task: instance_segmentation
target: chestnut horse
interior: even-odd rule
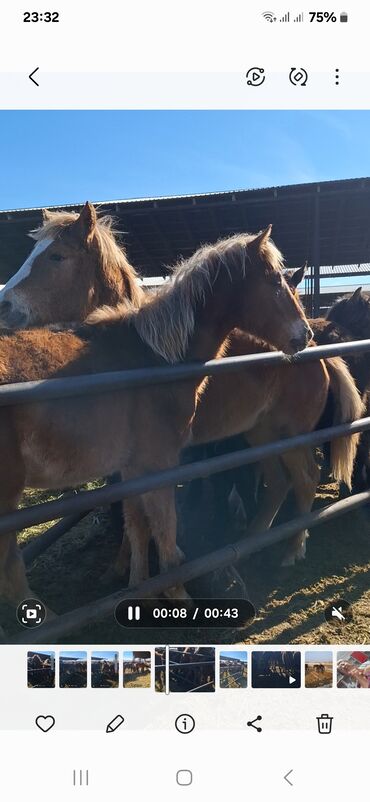
[[[299,365],[252,366],[242,372],[207,377],[198,390],[198,402],[192,424],[192,443],[197,444],[231,436],[243,432],[249,444],[255,446],[314,430],[325,407],[329,386],[332,391],[335,405],[334,422],[339,423],[351,421],[361,417],[363,406],[354,382],[343,360],[337,357]],[[293,487],[300,514],[310,511],[316,492],[319,476],[313,449],[309,447],[303,447],[263,461],[262,468],[265,484],[263,496],[256,515],[248,530],[250,534],[270,527],[290,488]],[[343,481],[350,486],[358,435],[334,440],[332,444],[332,468],[335,478]],[[223,346],[222,356],[235,356],[245,353],[263,353],[274,349],[239,331],[233,331]],[[284,562],[285,566],[305,557],[307,532],[302,530],[291,541]]]
[[[185,360],[206,360],[216,356],[228,333],[236,326],[266,340],[290,354],[304,347],[312,336],[303,312],[282,276],[282,256],[271,241],[269,228],[258,235],[241,234],[202,248],[175,268],[173,281],[139,308],[125,306],[96,311],[86,323],[72,331],[26,330],[0,336],[0,378],[2,383],[16,382],[160,365]],[[120,469],[125,478],[174,465],[189,434],[190,421],[194,412],[197,379],[171,385],[139,388],[91,397],[85,396],[4,408],[0,409],[0,436],[3,458],[0,469],[0,513],[14,510],[26,486],[49,489],[74,486]],[[147,555],[149,538],[153,535],[158,551],[161,572],[178,563],[180,558],[176,543],[176,519],[173,488],[166,488],[126,502],[126,528],[131,547],[130,585],[134,586],[148,575]],[[15,535],[0,535],[0,593],[16,603],[30,594]],[[64,258],[66,246],[61,238],[47,243],[42,256],[57,262]],[[92,236],[76,221],[77,235],[89,246]],[[119,573],[126,569],[119,556],[116,566]],[[180,588],[173,591],[181,595],[185,592]]]
[[[137,273],[127,260],[124,250],[117,245],[110,216],[98,218],[92,203],[86,203],[80,213],[43,211],[44,225],[29,235],[37,242],[26,261],[0,292],[0,327],[15,329],[26,328],[54,323],[82,321],[97,308],[105,304],[113,306],[128,298],[135,306],[139,306],[144,297],[144,290],[139,286]]]

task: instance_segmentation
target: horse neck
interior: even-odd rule
[[[139,284],[136,273],[129,263],[125,260],[122,266],[115,264],[109,264],[103,268],[98,264],[97,273],[96,290],[94,295],[92,312],[96,308],[102,306],[115,306],[126,301],[130,301],[134,308],[139,308],[144,298],[145,292]]]
[[[206,291],[203,299],[197,306],[194,317],[195,322],[193,333],[189,341],[186,358],[205,361],[216,356],[230,331],[237,327],[241,324],[240,317],[240,301],[241,295],[245,289],[243,285],[244,280],[238,277],[233,280],[232,275],[227,271],[220,271],[213,283]]]

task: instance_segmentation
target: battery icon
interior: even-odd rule
[[[340,22],[348,22],[348,13],[346,12],[341,12],[340,17]]]
[[[135,607],[130,605],[128,608],[127,613],[129,622],[130,621],[135,620],[135,621],[139,621],[141,616],[140,606],[135,606]]]

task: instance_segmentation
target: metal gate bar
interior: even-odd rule
[[[180,566],[172,570],[149,579],[133,590],[122,590],[83,606],[61,616],[38,630],[30,630],[8,640],[8,644],[45,643],[56,643],[58,639],[77,631],[86,626],[91,625],[113,613],[118,603],[126,599],[137,599],[151,597],[157,597],[169,588],[189,581],[235,563],[269,546],[277,544],[285,540],[302,529],[308,529],[335,519],[344,514],[356,510],[370,502],[370,490],[342,500],[341,500],[319,510],[306,514],[261,533],[243,539]]]
[[[39,401],[86,395],[90,396],[101,393],[112,392],[124,389],[170,383],[194,378],[201,379],[205,376],[232,372],[251,365],[282,364],[303,364],[327,357],[364,353],[370,350],[370,339],[351,342],[310,347],[291,356],[279,351],[215,359],[206,362],[182,363],[170,365],[118,371],[1,385],[0,390],[0,406],[16,405]]]
[[[67,515],[89,511],[96,507],[165,487],[182,483],[243,465],[259,462],[263,459],[305,446],[313,446],[346,435],[362,432],[370,428],[370,416],[348,423],[330,427],[294,437],[220,456],[175,467],[89,491],[83,491],[71,497],[38,504],[0,516],[0,535],[19,530]]]
[[[55,542],[78,523],[87,515],[89,511],[85,512],[82,512],[67,516],[36,537],[33,541],[25,546],[22,550],[22,555],[26,566],[30,565],[34,560]]]

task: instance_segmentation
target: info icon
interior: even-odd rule
[[[330,605],[325,609],[325,618],[329,624],[338,624],[345,625],[349,623],[353,620],[353,617],[351,605],[348,601],[341,599],[336,600]]]
[[[46,618],[46,607],[37,599],[32,598],[24,600],[20,603],[17,609],[17,613],[16,613],[18,622],[23,626],[30,629],[38,627],[43,624]]]
[[[176,718],[175,724],[176,730],[182,734],[190,734],[194,730],[195,726],[195,719],[189,714],[182,714]]]

